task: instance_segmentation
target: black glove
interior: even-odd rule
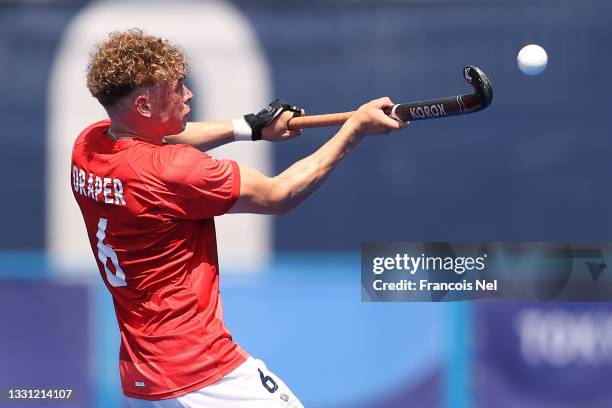
[[[262,128],[266,127],[284,111],[293,111],[294,117],[301,116],[302,109],[297,106],[289,104],[279,99],[275,99],[262,110],[256,114],[250,114],[244,115],[244,118],[251,128],[252,132],[252,140],[262,140]]]

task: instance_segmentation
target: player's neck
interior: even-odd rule
[[[160,144],[151,139],[151,133],[154,132],[149,132],[145,129],[140,129],[136,126],[130,126],[124,122],[116,121],[111,118],[111,125],[106,133],[109,138],[116,141],[127,139],[132,139],[146,141],[144,142],[155,144]]]
[[[140,140],[147,141],[146,139],[134,133],[125,131],[119,131],[115,129],[114,130],[112,125],[106,132],[107,136],[112,139],[112,140],[117,141],[125,139],[136,139]]]
[[[158,135],[159,130],[152,126],[149,119],[141,117],[130,109],[121,109],[120,105],[118,108],[106,109],[112,124],[107,132],[108,137],[115,141],[126,139],[134,139],[143,141],[154,144],[161,145],[162,136]]]

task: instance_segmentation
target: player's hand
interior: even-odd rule
[[[389,97],[384,97],[379,99],[373,100],[361,106],[350,118],[346,123],[347,126],[352,126],[358,135],[364,136],[378,134],[387,134],[392,131],[400,129],[406,126],[410,122],[404,122],[393,119],[386,114],[383,109],[392,107],[394,104]]]
[[[244,119],[251,129],[251,140],[258,140],[263,139],[273,141],[280,140],[284,140],[291,137],[299,135],[299,132],[290,132],[287,125],[288,121],[293,117],[302,115],[304,110],[299,107],[288,103],[279,99],[275,99],[263,109],[257,113],[244,115]],[[292,116],[281,115],[286,112],[290,112]]]
[[[284,141],[298,136],[302,134],[302,130],[288,130],[288,123],[295,115],[295,113],[291,111],[284,111],[278,116],[267,126],[262,129],[262,139],[269,141]],[[301,111],[301,117],[305,114],[303,108]]]

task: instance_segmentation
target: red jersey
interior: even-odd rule
[[[248,356],[233,340],[222,320],[222,315],[215,230],[213,217],[226,213],[239,197],[240,175],[237,163],[227,160],[216,160],[192,147],[185,145],[158,146],[135,139],[113,140],[104,134],[110,126],[110,120],[94,123],[82,132],[75,142],[72,155],[72,185],[75,198],[82,212],[91,246],[104,282],[112,295],[121,336],[120,370],[124,395],[146,399],[164,399],[180,396],[217,381],[245,361]]]

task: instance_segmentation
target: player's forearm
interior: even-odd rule
[[[214,148],[234,141],[234,130],[231,121],[226,121],[190,122],[188,122],[184,132],[179,134],[165,137],[164,141],[171,144],[178,144],[178,143],[191,145],[202,151],[206,151]]]
[[[346,123],[337,134],[313,154],[297,162],[274,178],[274,182],[282,193],[276,205],[276,213],[284,213],[297,206],[313,193],[320,187],[335,168],[359,143],[361,139],[352,123]]]

